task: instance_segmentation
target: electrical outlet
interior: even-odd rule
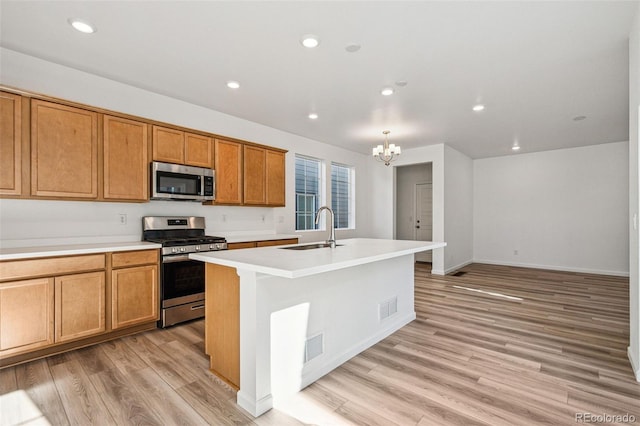
[[[518,255],[518,250],[514,250],[513,253],[514,255]]]
[[[122,225],[126,225],[127,223],[127,214],[120,214],[118,215],[119,219],[119,224]]]
[[[222,217],[222,222],[226,222],[227,221],[227,217],[226,214],[223,214]]]

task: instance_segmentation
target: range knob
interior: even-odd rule
[[[175,247],[171,249],[172,254],[173,253],[176,253],[177,251],[177,247],[176,249]]]
[[[213,250],[217,247],[213,244],[211,244],[210,246],[209,244],[209,249],[212,250]]]
[[[180,252],[186,252],[186,248],[185,247],[181,247],[180,250]]]
[[[200,246],[198,245],[196,246],[195,247],[195,251],[200,251]]]
[[[221,245],[219,244],[215,244],[216,250],[220,250],[221,249]]]

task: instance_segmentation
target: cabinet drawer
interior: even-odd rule
[[[151,250],[146,250],[112,253],[112,268],[117,268],[149,264],[157,264],[159,259],[158,250],[155,249]]]
[[[229,250],[238,249],[251,248],[255,248],[257,243],[253,242],[239,242],[237,243],[228,243],[227,246]]]
[[[274,246],[283,245],[296,244],[298,243],[298,239],[294,238],[292,239],[275,240],[261,241],[257,242],[257,247],[261,247]]]
[[[97,270],[105,268],[105,254],[61,257],[0,262],[0,281],[20,279],[29,277],[50,276],[79,272]]]

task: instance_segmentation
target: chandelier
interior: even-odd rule
[[[394,144],[389,144],[388,139],[389,129],[382,132],[385,136],[384,145],[379,145],[372,149],[373,157],[379,161],[383,162],[387,166],[393,161],[401,154],[401,147]]]

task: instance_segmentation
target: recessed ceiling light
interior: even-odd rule
[[[318,46],[319,44],[319,40],[317,36],[309,34],[304,36],[303,37],[301,41],[302,45],[307,48],[314,48]]]
[[[573,121],[581,121],[587,118],[586,116],[583,115],[579,116],[573,117]]]
[[[238,89],[240,86],[239,82],[235,81],[228,81],[226,86],[232,89]]]
[[[92,25],[85,21],[71,18],[69,18],[68,21],[71,26],[78,31],[89,34],[96,32],[96,29]]]
[[[314,113],[310,113],[308,116],[308,118],[314,120],[318,118],[318,114]]]
[[[388,87],[381,89],[381,94],[384,96],[389,96],[393,94],[395,89]]]
[[[483,111],[485,108],[485,106],[481,104],[478,104],[472,107],[473,111],[478,112]]]
[[[350,44],[345,47],[345,50],[350,53],[352,53],[356,52],[361,49],[361,45],[357,44],[353,43],[355,44]]]
[[[512,146],[512,150],[514,151],[518,151],[520,148],[521,147],[517,145],[513,145],[515,146]]]

